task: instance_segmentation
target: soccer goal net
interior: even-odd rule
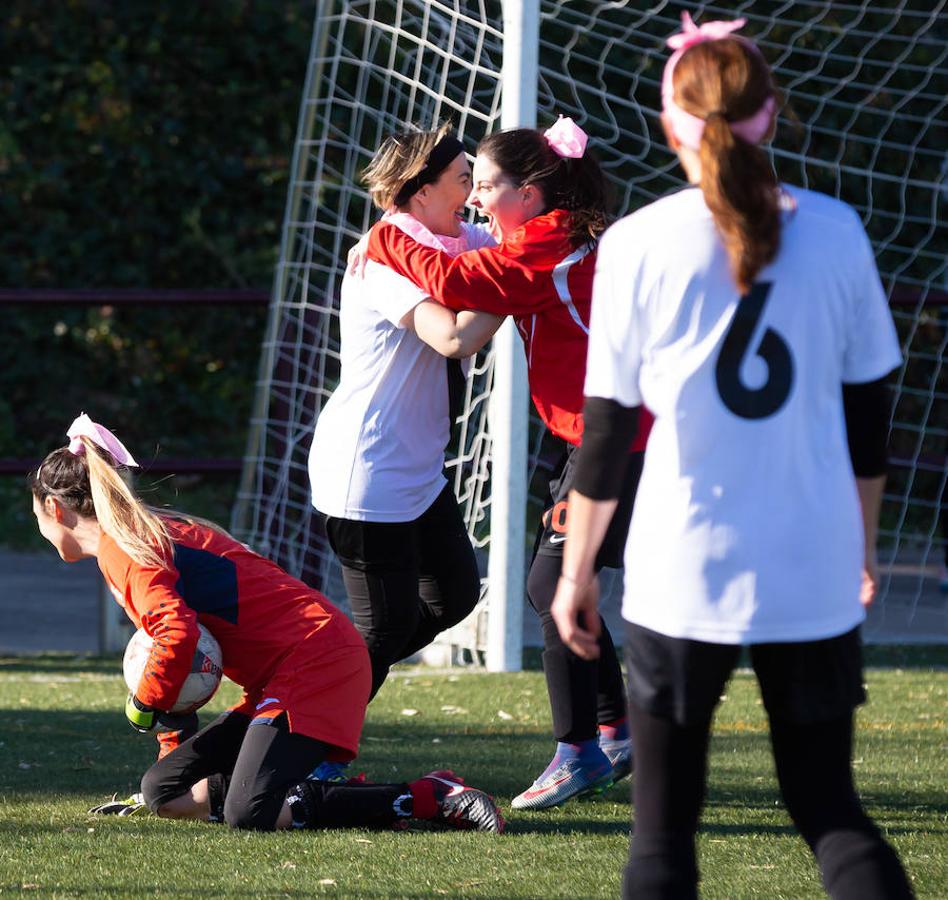
[[[946,149],[945,106],[948,88],[943,0],[748,0],[726,4],[695,2],[543,2],[539,4],[538,126],[550,125],[561,112],[582,124],[619,197],[617,213],[627,213],[682,185],[682,172],[662,136],[658,115],[660,76],[668,54],[664,42],[687,9],[696,21],[741,16],[772,66],[787,101],[773,146],[773,161],[783,180],[840,197],[858,210],[872,240],[904,349],[904,365],[897,374],[891,425],[892,468],[884,504],[880,551],[884,575],[879,606],[892,622],[923,618],[946,547],[938,516],[945,504],[948,415],[945,356],[948,309],[946,305]],[[377,218],[359,176],[386,135],[411,123],[425,126],[449,118],[472,155],[480,138],[500,127],[504,29],[501,3],[398,0],[325,0],[318,7],[292,165],[280,256],[263,347],[244,473],[232,525],[244,540],[340,601],[345,597],[320,522],[310,507],[307,454],[316,418],[339,379],[338,301],[347,250]],[[449,451],[449,471],[476,547],[486,556],[500,523],[491,521],[492,424],[486,415],[495,372],[490,349],[478,355],[468,384],[466,410]],[[514,428],[529,428],[527,542],[540,511],[551,460],[541,424],[525,412]],[[470,647],[484,647],[482,616],[473,618]]]

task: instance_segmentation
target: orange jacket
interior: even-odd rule
[[[198,639],[198,623],[206,627],[221,645],[224,674],[245,689],[245,698],[264,685],[282,658],[306,637],[324,628],[333,618],[344,615],[323,596],[235,540],[207,526],[165,518],[174,548],[173,560],[165,567],[138,565],[104,532],[100,542],[98,564],[115,598],[135,625],[144,629],[155,641],[136,694],[141,701],[160,710],[172,706],[189,671]]]

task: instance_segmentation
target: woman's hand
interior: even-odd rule
[[[585,578],[575,579],[565,574],[561,574],[551,609],[551,613],[563,642],[580,657],[587,660],[598,659],[600,654],[598,642],[601,630],[601,620],[598,612],[599,582],[594,574]]]
[[[874,600],[878,591],[879,577],[878,566],[875,549],[871,547],[871,551],[867,549],[862,575],[860,591],[860,599],[864,608],[868,608]]]
[[[366,233],[349,251],[347,257],[347,273],[361,279],[364,275],[365,268],[368,261],[368,236]]]

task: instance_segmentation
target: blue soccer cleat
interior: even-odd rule
[[[630,775],[634,767],[634,757],[630,740],[606,740],[601,738],[599,742],[600,747],[609,760],[612,766],[612,783],[616,783]]]
[[[349,781],[350,777],[347,770],[350,764],[330,761],[323,761],[307,776],[307,780],[334,783],[345,783]]]
[[[613,766],[608,756],[603,753],[601,759],[591,764],[575,758],[565,759],[558,767],[548,774],[537,779],[530,787],[512,800],[512,808],[534,810],[543,809],[559,805],[572,798],[604,791],[613,783]]]

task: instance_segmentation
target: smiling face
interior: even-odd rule
[[[455,237],[461,234],[460,226],[464,216],[464,205],[471,188],[471,169],[465,154],[461,152],[439,176],[436,181],[423,187],[410,198],[409,211],[433,233]]]
[[[482,153],[476,157],[473,170],[473,188],[467,202],[480,213],[487,216],[490,230],[498,239],[503,240],[527,221],[543,211],[543,200],[538,188],[532,185],[518,187],[489,156]]]

